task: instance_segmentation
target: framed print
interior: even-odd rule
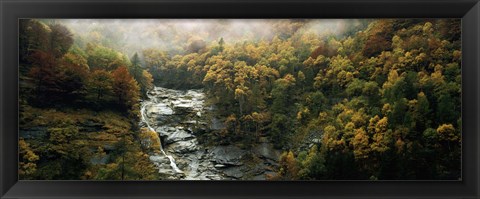
[[[127,1],[2,1],[1,134],[1,198],[102,198],[230,197],[343,198],[479,198],[479,173],[478,98],[479,2],[475,1],[354,1],[259,1],[152,1],[137,2]]]

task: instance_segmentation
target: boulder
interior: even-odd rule
[[[162,137],[165,144],[169,144],[180,141],[185,141],[194,138],[195,136],[184,130],[180,129],[176,129],[172,132],[173,131],[159,131],[160,136]]]
[[[226,176],[231,177],[237,179],[239,179],[243,177],[244,175],[244,167],[236,166],[238,167],[231,167],[223,170],[223,172]]]
[[[181,141],[175,142],[167,146],[166,150],[170,152],[178,154],[182,154],[196,151],[198,148],[196,140],[195,139],[193,140]]]
[[[212,158],[212,161],[218,163],[216,164],[233,165],[241,165],[243,164],[241,160],[244,156],[246,153],[246,151],[234,146],[218,146],[211,149],[210,154]]]
[[[158,155],[153,155],[149,157],[150,161],[161,164],[169,164],[170,162],[168,158],[164,156]]]

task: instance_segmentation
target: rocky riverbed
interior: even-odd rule
[[[154,153],[150,154],[150,160],[155,165],[164,179],[175,180],[226,180],[231,179],[264,180],[267,174],[274,175],[273,169],[278,166],[277,163],[279,152],[274,149],[271,144],[265,141],[250,149],[242,149],[233,145],[221,146],[204,146],[198,142],[197,138],[198,132],[206,132],[222,128],[221,122],[217,119],[210,116],[209,112],[213,110],[211,107],[206,107],[204,103],[205,96],[202,90],[185,90],[183,91],[156,87],[147,93],[149,99],[142,102],[142,120],[140,125],[149,128],[157,133],[161,141],[161,153]]]

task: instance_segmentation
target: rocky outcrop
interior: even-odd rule
[[[272,144],[264,142],[263,142],[253,148],[252,152],[262,159],[266,159],[270,160],[277,161],[280,155],[280,153],[278,150],[274,149]]]
[[[229,165],[241,165],[243,164],[242,159],[243,157],[246,153],[246,151],[234,146],[217,146],[210,150],[210,153],[212,157],[212,161],[216,163],[216,164]]]

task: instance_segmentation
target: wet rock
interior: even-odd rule
[[[241,160],[246,153],[245,151],[237,147],[233,146],[218,146],[211,149],[210,154],[212,157],[212,161],[218,163],[216,164],[233,165],[241,165],[243,164]]]
[[[169,105],[163,104],[156,104],[152,105],[147,108],[146,112],[148,116],[155,115],[172,115],[174,113],[173,109],[168,106]]]
[[[180,115],[187,115],[189,113],[193,112],[193,108],[186,106],[175,106],[174,108],[175,114]]]

